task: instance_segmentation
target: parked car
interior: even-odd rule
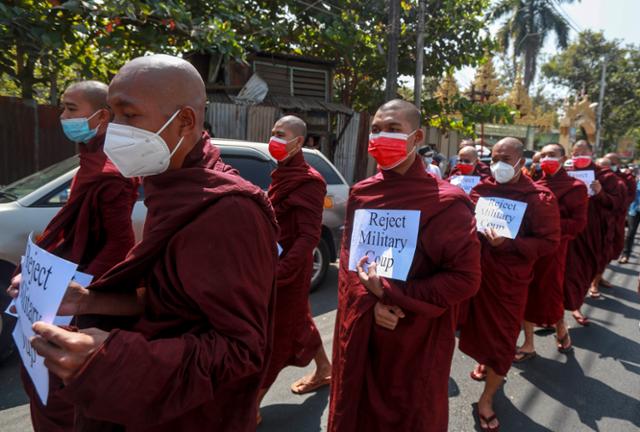
[[[24,250],[29,233],[39,234],[68,199],[71,181],[78,168],[79,158],[74,156],[4,187],[0,188],[0,312],[5,310],[10,300],[5,290]],[[303,148],[304,157],[327,181],[327,194],[325,198],[321,239],[313,253],[314,257],[311,290],[316,289],[324,280],[330,262],[337,261],[345,216],[349,185],[333,165],[317,150]],[[215,139],[214,143],[220,148],[224,161],[240,171],[241,176],[267,191],[271,181],[270,174],[278,165],[269,153],[267,144],[231,140]],[[11,353],[11,331],[15,323],[13,317],[3,314],[0,323],[0,360]],[[132,218],[136,239],[140,240],[146,214],[142,187],[139,198],[133,209]]]

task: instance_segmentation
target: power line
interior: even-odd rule
[[[568,25],[575,31],[579,34],[581,31],[578,25],[562,7],[558,1],[548,0],[548,4],[557,12],[564,22]]]

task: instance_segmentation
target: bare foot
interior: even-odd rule
[[[307,375],[293,383],[291,386],[291,391],[295,394],[301,395],[312,392],[320,388],[330,384],[331,380],[331,370],[330,368],[326,370],[317,370],[312,374]]]
[[[486,366],[481,364],[477,364],[473,371],[472,371],[470,375],[472,379],[478,381],[482,381],[485,379],[487,374],[486,370]]]

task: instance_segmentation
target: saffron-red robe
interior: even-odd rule
[[[482,283],[478,293],[471,301],[468,318],[461,329],[459,348],[479,363],[491,367],[498,375],[506,375],[512,363],[515,353],[515,348],[526,306],[528,287],[533,277],[533,267],[536,260],[543,256],[555,251],[560,241],[560,215],[556,198],[548,189],[536,184],[527,176],[521,175],[516,183],[498,184],[491,178],[472,189],[471,198],[476,203],[480,197],[498,197],[528,203],[518,234],[515,239],[505,239],[501,245],[494,247],[490,245],[484,235],[480,234],[482,241]]]
[[[288,161],[279,164],[272,174],[272,181],[269,191],[269,198],[274,208],[280,229],[279,243],[282,249],[278,264],[276,291],[277,300],[274,322],[274,331],[273,352],[262,388],[270,388],[281,370],[287,366],[303,367],[309,364],[322,345],[321,337],[313,321],[309,305],[309,296],[310,284],[313,267],[313,250],[320,241],[326,184],[322,176],[305,162],[302,150]]]
[[[625,234],[625,229],[628,209],[630,205],[635,199],[636,190],[637,186],[635,176],[631,173],[623,173],[618,171],[616,174],[623,183],[626,191],[626,199],[623,207],[616,212],[616,228],[613,243],[613,249],[610,257],[612,261],[616,259],[621,255],[624,248]]]
[[[335,329],[329,422],[328,430],[332,432],[389,431],[446,431],[448,423],[448,381],[455,340],[454,335],[457,317],[457,305],[477,292],[480,279],[480,247],[477,239],[471,203],[462,190],[426,173],[421,158],[417,159],[404,175],[389,171],[383,171],[355,185],[350,194],[340,260],[338,306]],[[400,306],[405,314],[392,332],[375,324],[373,309],[378,299],[361,284],[356,273],[348,269],[354,212],[359,209],[420,210],[420,220],[416,251],[406,282],[382,278],[384,286],[383,302]]]
[[[587,226],[574,240],[569,242],[567,255],[564,293],[565,297],[564,304],[566,310],[574,311],[580,308],[591,283],[596,275],[603,272],[610,259],[615,229],[614,218],[615,211],[623,205],[626,198],[626,194],[620,181],[615,174],[608,169],[602,169],[592,164],[584,170],[595,170],[595,178],[603,187],[600,193],[589,198]]]
[[[546,174],[537,183],[551,190],[557,199],[560,211],[561,237],[560,244],[556,251],[540,258],[534,266],[534,280],[530,283],[525,316],[525,320],[539,325],[554,325],[564,316],[564,296],[563,291],[567,249],[568,243],[576,237],[585,227],[587,222],[588,200],[587,189],[583,182],[568,175],[564,169],[560,169],[554,176]]]
[[[72,181],[69,199],[47,226],[37,243],[41,247],[58,256],[79,264],[78,270],[98,278],[108,270],[124,259],[126,255],[133,246],[135,241],[131,217],[132,210],[138,195],[138,180],[124,178],[103,152],[104,135],[100,135],[86,144],[79,144],[79,154],[80,166]],[[22,367],[21,374],[26,393],[29,395],[33,428],[37,432],[57,432],[73,430],[74,412],[73,406],[59,397],[56,390],[62,385],[61,380],[55,375],[50,374],[50,390],[46,407],[42,404],[27,372]]]
[[[182,168],[144,178],[145,202],[148,210],[143,239],[130,253],[125,261],[114,268],[93,285],[91,289],[130,292],[145,286],[145,312],[132,329],[113,329],[106,341],[91,357],[61,394],[77,406],[83,416],[124,425],[129,431],[254,431],[258,389],[270,355],[277,257],[277,227],[272,209],[265,194],[258,188],[227,169],[219,159],[219,151],[202,139],[190,153]]]

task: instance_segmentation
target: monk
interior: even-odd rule
[[[34,324],[33,346],[45,359],[46,366],[66,383],[60,395],[76,405],[85,417],[121,424],[120,429],[140,431],[190,431],[195,430],[254,431],[257,396],[271,349],[277,254],[277,223],[265,193],[240,177],[220,161],[220,151],[202,136],[206,96],[204,82],[195,68],[183,59],[160,54],[133,59],[119,70],[109,86],[108,103],[115,116],[106,134],[105,151],[125,176],[142,175],[148,214],[142,239],[123,261],[88,288],[129,292],[145,287],[143,315],[131,328],[116,328],[108,332],[94,328],[71,332],[40,322]]]
[[[491,173],[489,167],[478,159],[478,154],[476,149],[473,145],[466,145],[459,149],[457,163],[451,172],[449,178],[462,175],[465,176],[478,176],[482,180],[490,177]]]
[[[454,346],[458,304],[476,293],[480,279],[480,250],[470,203],[463,191],[426,173],[422,159],[416,156],[416,149],[424,139],[419,110],[410,102],[393,100],[381,106],[373,118],[368,150],[382,168],[379,173],[353,186],[350,195],[340,259],[339,284],[328,430],[332,432],[357,431],[446,431],[448,424],[448,381]],[[364,232],[352,232],[357,210],[374,212],[360,220],[374,224],[365,236],[373,236],[376,232],[375,223],[399,227],[398,235],[417,240],[415,250],[405,255],[405,277],[384,258],[385,265],[375,251],[369,250],[367,257],[355,250],[368,250]],[[411,211],[418,211],[413,229],[404,224]],[[393,217],[388,216],[387,210],[402,212]],[[399,247],[396,243],[393,254],[399,259]],[[361,244],[352,251],[350,246],[354,235],[354,245]]]
[[[546,327],[555,326],[558,352],[568,353],[572,346],[568,330],[564,318],[564,297],[563,292],[567,246],[585,227],[587,222],[588,198],[587,189],[583,182],[568,175],[562,166],[567,159],[564,147],[558,144],[549,144],[542,148],[540,165],[544,176],[536,183],[551,190],[557,199],[560,211],[561,238],[560,245],[554,253],[543,256],[534,265],[534,280],[530,283],[525,313],[524,331],[525,339],[523,345],[518,348],[514,362],[521,362],[535,357],[534,334],[534,325]]]
[[[320,335],[313,321],[309,305],[309,296],[313,262],[313,251],[321,237],[324,200],[326,193],[326,183],[321,175],[306,163],[301,149],[307,133],[307,127],[304,120],[290,114],[278,120],[273,127],[269,150],[271,154],[278,162],[278,168],[271,173],[272,181],[269,190],[269,197],[274,208],[281,231],[279,241],[282,250],[278,264],[277,295],[274,329],[273,354],[259,396],[259,403],[282,370],[287,366],[305,367],[315,358],[316,368],[315,372],[296,381],[291,387],[292,392],[299,394],[309,393],[331,382],[331,364],[323,347]],[[258,413],[258,423],[262,420]]]
[[[618,154],[614,153],[608,153],[604,158],[610,161],[610,168],[619,178],[624,184],[626,189],[627,195],[623,208],[616,214],[615,236],[614,236],[612,253],[610,254],[612,260],[621,259],[623,254],[625,239],[625,229],[628,210],[630,205],[635,199],[637,186],[635,176],[631,173],[622,171],[622,163]],[[602,277],[599,285],[607,288],[611,288],[611,284]]]
[[[573,171],[594,171],[594,180],[590,187],[592,195],[589,200],[587,226],[574,240],[569,243],[567,255],[564,293],[565,297],[565,309],[571,311],[574,318],[581,326],[589,325],[589,321],[580,310],[588,290],[596,283],[596,289],[591,294],[596,298],[600,296],[597,286],[599,279],[610,260],[610,248],[613,230],[609,227],[614,226],[615,213],[623,204],[626,198],[626,194],[621,183],[618,178],[610,169],[596,166],[593,162],[593,150],[591,144],[584,140],[580,140],[574,144],[572,149]]]
[[[69,199],[51,221],[37,241],[38,246],[60,257],[78,264],[78,269],[97,278],[119,262],[123,260],[135,241],[131,217],[132,210],[137,197],[138,179],[126,179],[107,158],[103,150],[106,130],[111,117],[107,104],[107,85],[97,81],[80,81],[70,85],[61,97],[63,110],[60,119],[63,130],[67,138],[77,144],[80,166],[72,181]],[[74,415],[74,406],[60,398],[55,390],[63,383],[52,374],[47,405],[43,405],[26,371],[22,369],[22,378],[26,392],[29,396],[32,422],[35,431],[69,431],[73,429]],[[65,300],[66,306],[60,311],[60,315],[78,315],[89,312],[100,313],[97,309],[88,307],[103,293],[90,292],[75,283]],[[13,297],[17,297],[21,278],[19,273],[13,279],[8,292]],[[104,297],[96,302],[104,305]],[[97,322],[101,317],[93,317]],[[80,325],[80,317],[75,322]]]
[[[494,431],[499,429],[499,422],[493,409],[493,398],[510,368],[516,352],[516,344],[525,310],[528,287],[533,278],[533,268],[536,260],[555,251],[560,243],[560,217],[557,200],[547,188],[536,184],[528,177],[522,174],[524,145],[517,138],[504,138],[493,147],[491,168],[493,176],[475,187],[470,197],[476,203],[482,198],[500,198],[527,204],[524,215],[514,240],[501,236],[495,228],[488,228],[480,232],[482,243],[482,283],[478,294],[472,299],[468,317],[461,330],[459,348],[479,363],[470,376],[476,380],[486,380],[485,387],[477,406],[480,429]]]
[[[530,177],[534,182],[539,180],[542,178],[543,174],[540,164],[542,156],[541,152],[536,152],[532,158],[532,163],[529,169],[524,168],[524,173]]]

